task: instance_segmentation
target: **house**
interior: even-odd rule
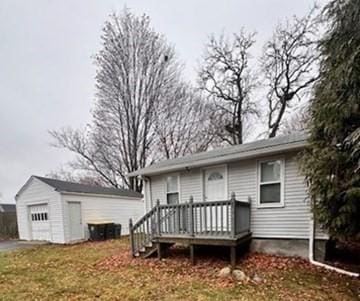
[[[251,250],[270,253],[308,257],[311,213],[304,176],[299,171],[298,155],[306,145],[306,136],[303,132],[291,135],[272,138],[210,151],[164,161],[130,173],[128,177],[141,177],[145,183],[145,206],[147,213],[141,220],[131,226],[133,254],[146,256],[151,253],[161,253],[162,243],[167,244],[182,242],[190,245],[190,254],[193,255],[195,245],[225,245],[230,247],[232,262],[236,261],[236,247],[245,241],[251,242]],[[324,254],[327,235],[318,230],[316,234],[316,246],[318,253]]]
[[[144,204],[141,194],[130,190],[86,185],[47,178],[35,176],[31,176],[15,197],[16,201],[17,217],[18,222],[19,238],[23,240],[42,240],[57,243],[69,243],[88,239],[89,235],[87,223],[91,223],[104,221],[108,221],[121,224],[123,233],[128,235],[128,218],[138,219],[144,213]]]
[[[6,204],[2,203],[1,205],[0,203],[0,213],[3,212],[16,212],[16,205],[14,204]]]

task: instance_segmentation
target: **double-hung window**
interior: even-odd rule
[[[258,161],[258,203],[260,207],[280,207],[284,205],[284,200],[283,193],[284,189],[283,185],[284,169],[284,160],[280,159],[276,160]]]
[[[166,196],[167,204],[178,204],[179,202],[179,176],[177,175],[171,175],[166,177]]]

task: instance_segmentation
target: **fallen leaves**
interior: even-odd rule
[[[245,272],[252,280],[243,282],[237,281],[232,277],[220,278],[219,271],[229,265],[229,250],[218,250],[211,254],[210,249],[196,250],[197,265],[191,266],[188,248],[171,248],[163,260],[135,258],[130,256],[128,239],[112,241],[96,242],[65,246],[47,246],[0,255],[0,282],[1,300],[132,300],[205,300],[353,300],[359,297],[360,280],[352,279],[322,270],[310,265],[307,261],[299,258],[291,258],[252,253],[246,256],[240,257],[237,268]]]

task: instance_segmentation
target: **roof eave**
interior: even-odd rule
[[[146,170],[146,168],[142,170],[141,169],[128,174],[128,177],[143,176],[151,176],[161,174],[167,172],[173,172],[189,168],[198,168],[210,165],[220,164],[233,161],[240,160],[252,159],[257,157],[270,155],[282,152],[288,152],[296,150],[303,149],[306,145],[306,140],[299,141],[268,147],[233,154],[221,156],[200,160],[189,163],[184,163],[167,166]]]
[[[59,193],[63,195],[73,195],[84,196],[97,197],[114,198],[118,198],[133,199],[140,200],[144,197],[142,195],[136,196],[130,196],[111,194],[96,193],[82,192],[78,192],[64,191],[58,190]]]

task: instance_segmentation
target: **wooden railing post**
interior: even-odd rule
[[[182,205],[178,204],[175,209],[176,210],[175,213],[175,217],[174,215],[176,227],[175,228],[176,233],[180,234],[180,216],[181,206]]]
[[[248,196],[248,201],[249,205],[248,210],[248,214],[247,218],[248,224],[248,232],[250,232],[250,227],[251,211],[251,198],[252,197]]]
[[[157,232],[158,236],[161,236],[161,226],[160,209],[160,203],[159,199],[157,199],[156,204],[156,216]]]
[[[190,236],[194,236],[194,222],[193,205],[193,196],[190,196],[189,201],[189,232]]]
[[[236,199],[235,192],[232,192],[231,195],[231,235],[234,239],[236,235],[236,207],[235,209],[236,203]]]
[[[135,251],[134,240],[133,223],[131,217],[129,220],[129,226],[130,242],[132,256],[134,256]]]

